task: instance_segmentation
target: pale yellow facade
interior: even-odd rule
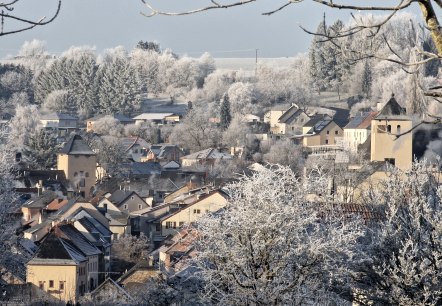
[[[96,182],[96,155],[64,154],[58,154],[57,161],[57,170],[63,170],[67,179],[68,179],[76,191],[83,195],[83,197],[87,197],[91,195],[91,191]]]
[[[372,192],[377,191],[381,191],[383,188],[383,182],[387,179],[391,172],[381,171],[376,171],[366,179],[361,182],[349,182],[345,185],[341,185],[337,186],[337,193],[338,197],[341,202],[361,204],[364,204],[367,196]]]
[[[269,110],[264,116],[264,122],[269,124],[271,133],[278,133],[280,129],[279,124],[278,126],[279,120],[279,118],[287,111],[285,110]]]
[[[371,129],[371,161],[383,161],[387,160],[392,163],[398,168],[402,170],[410,169],[412,165],[412,133],[410,132],[398,137],[395,135],[411,130],[412,126],[412,120],[386,120],[384,119],[380,120],[376,119],[372,120]]]
[[[176,233],[178,228],[185,224],[189,224],[195,222],[202,216],[207,213],[211,212],[215,212],[226,206],[227,200],[220,192],[216,192],[196,202],[165,219],[161,221],[162,227],[162,235],[165,236]]]
[[[28,263],[27,268],[27,282],[31,283],[52,295],[53,296],[58,299],[66,302],[71,301],[78,301],[79,297],[86,292],[87,284],[87,275],[86,262],[76,264],[72,261],[67,261],[63,264],[52,264],[48,263],[44,264],[36,264]]]
[[[333,145],[337,145],[337,139],[343,137],[343,132],[342,128],[337,125],[334,121],[332,121],[318,133],[310,136],[303,136],[303,146],[306,147],[316,146]],[[312,127],[303,127],[303,134],[305,135]]]
[[[370,135],[370,130],[368,129],[349,129],[345,128],[344,131],[344,143],[345,149],[350,151],[353,152],[357,152],[358,148],[359,145],[364,143],[368,138]]]

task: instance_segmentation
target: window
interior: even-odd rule
[[[43,281],[39,281],[39,288],[42,290],[44,290],[44,282]]]
[[[386,126],[384,125],[378,125],[377,128],[377,132],[380,133],[385,133],[386,131]]]
[[[391,133],[391,125],[387,125],[387,132],[390,133]]]
[[[81,178],[79,184],[80,187],[85,187],[85,179],[83,178]]]
[[[53,280],[49,280],[49,288],[54,288],[54,281]]]
[[[156,224],[156,229],[155,227],[156,232],[162,231],[161,230],[161,224]]]
[[[397,125],[397,134],[400,134],[401,132],[401,126],[399,125]]]
[[[328,131],[327,129],[326,134],[329,135],[330,133],[329,129]]]
[[[142,209],[142,205],[140,204],[138,204],[138,208],[139,210]]]
[[[194,209],[193,213],[196,214],[200,214],[200,209]]]
[[[387,158],[383,159],[386,160],[384,161],[394,166],[395,164],[395,158]]]
[[[337,129],[335,132],[335,135],[339,135],[339,131]]]
[[[64,290],[64,283],[65,282],[61,281],[59,283],[59,290]]]
[[[76,172],[74,172],[74,177],[77,177],[78,175],[78,173]]]
[[[87,171],[85,174],[85,177],[89,177],[89,173]]]
[[[328,143],[329,145],[329,140],[327,138],[325,141],[326,146]]]
[[[124,204],[123,208],[126,209],[128,209],[128,205],[126,204]]]
[[[80,171],[80,176],[83,177],[84,175],[84,171]]]

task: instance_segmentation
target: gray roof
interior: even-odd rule
[[[130,163],[122,165],[122,172],[127,174],[128,175],[136,175],[134,176],[144,175],[161,174],[162,168],[160,163],[154,162],[132,162],[134,163]]]
[[[68,264],[72,260],[75,264],[86,260],[79,250],[78,250],[72,245],[67,241],[63,239],[58,237],[54,232],[52,232],[44,239],[35,255],[33,260],[29,261],[32,263],[34,259],[46,259],[66,260]],[[38,263],[38,260],[34,263]]]
[[[121,190],[117,190],[112,193],[112,195],[107,199],[118,206],[133,194],[136,193],[133,191]]]
[[[232,159],[232,157],[230,154],[221,152],[216,149],[211,148],[203,150],[182,157],[182,159],[196,159],[200,160],[211,159]]]
[[[57,198],[57,196],[54,192],[50,191],[46,192],[45,192],[37,198],[35,199],[31,199],[24,203],[23,206],[23,207],[32,208],[45,208],[50,202],[56,198]]]
[[[68,240],[82,253],[87,256],[91,256],[101,254],[101,251],[93,245],[84,237],[82,233],[77,230],[72,224],[64,224],[58,226],[56,230],[58,235],[63,238]]]
[[[126,116],[126,115],[119,113],[114,113],[116,114],[111,114],[105,115],[107,114],[101,114],[88,119],[86,120],[89,121],[96,121],[106,116],[108,116],[112,117],[122,123],[129,124],[129,123],[133,123],[136,121],[131,118]]]
[[[62,149],[60,149],[59,153],[65,154],[76,155],[95,155],[95,154],[82,138],[80,135],[74,135],[73,137],[66,142]]]
[[[329,116],[317,115],[307,122],[304,126],[308,126],[306,127],[312,126],[312,128],[306,133],[309,134],[316,134],[320,132],[326,127],[333,121]]]
[[[94,219],[86,217],[83,217],[77,220],[87,231],[88,231],[93,234],[94,233],[98,233],[102,235],[104,237],[110,237],[113,233],[105,227],[100,224],[97,224]]]
[[[43,120],[75,120],[79,119],[75,117],[65,113],[59,113],[53,112],[55,113],[44,114],[40,116],[40,119]]]
[[[392,118],[399,119],[409,119],[406,114],[406,109],[401,106],[396,100],[393,95],[390,99],[383,107],[376,117],[376,119],[388,119]]]
[[[176,145],[170,144],[161,144],[157,145],[153,145],[150,147],[150,151],[156,155],[159,158],[165,157],[166,154],[171,151],[176,149],[180,150],[179,149]]]

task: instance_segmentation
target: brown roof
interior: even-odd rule
[[[67,204],[68,202],[68,200],[66,199],[54,199],[53,201],[49,203],[46,207],[46,210],[55,211],[59,210],[61,208]]]

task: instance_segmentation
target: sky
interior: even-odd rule
[[[255,57],[255,50],[258,49],[258,57],[290,57],[307,51],[312,37],[301,30],[299,24],[314,31],[326,12],[327,23],[331,24],[338,18],[347,21],[351,17],[348,11],[331,10],[321,5],[306,1],[292,5],[271,16],[262,16],[261,13],[274,9],[286,1],[262,0],[250,5],[224,10],[214,10],[192,15],[175,17],[163,16],[146,17],[140,14],[149,12],[140,0],[62,0],[61,11],[53,23],[21,33],[0,37],[0,58],[6,58],[16,54],[25,41],[36,39],[45,41],[49,53],[58,55],[72,46],[94,46],[98,52],[121,45],[130,50],[141,40],[159,42],[162,48],[171,48],[176,54],[197,57],[207,51],[214,57]],[[15,15],[36,20],[43,16],[50,18],[57,8],[57,0],[20,0],[14,9]],[[151,4],[175,11],[181,11],[202,6],[209,3],[209,0],[152,0]],[[13,22],[6,22],[5,31],[15,26]]]

